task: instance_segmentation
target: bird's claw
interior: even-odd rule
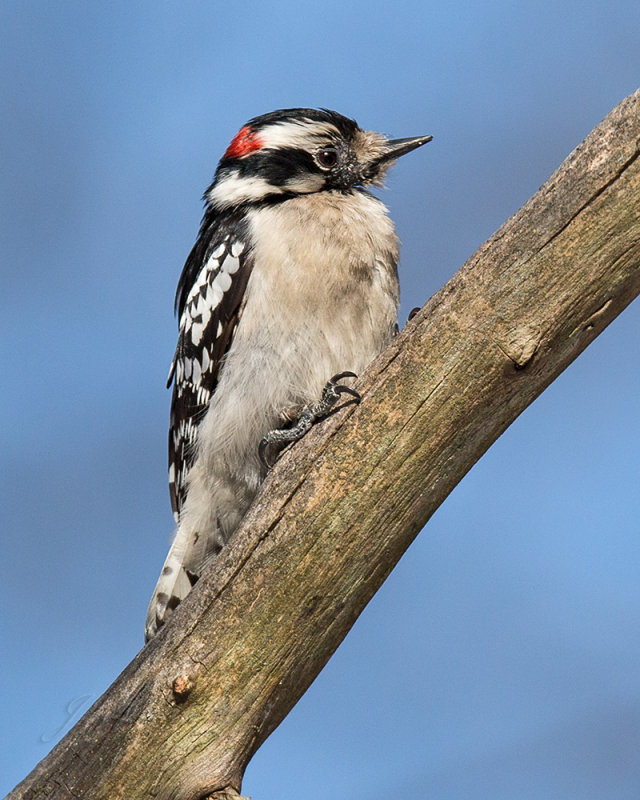
[[[319,419],[327,415],[331,410],[342,394],[348,394],[354,398],[358,403],[361,399],[360,394],[354,389],[338,382],[346,378],[357,378],[357,374],[347,371],[335,375],[329,380],[323,389],[320,402],[312,407],[315,414],[315,419]]]
[[[350,371],[335,374],[327,383],[323,389],[320,401],[316,404],[305,406],[296,424],[292,428],[276,429],[268,432],[260,442],[258,449],[258,455],[263,466],[268,470],[274,465],[267,459],[267,449],[269,445],[285,445],[299,440],[308,432],[315,422],[329,415],[340,398],[344,393],[349,395],[358,403],[361,398],[360,394],[354,389],[338,382],[346,378],[357,378],[356,374]]]

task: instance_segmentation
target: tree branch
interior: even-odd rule
[[[504,430],[640,291],[640,90],[614,109],[534,196],[461,269],[371,366],[361,383],[362,403],[342,409],[281,457],[237,534],[166,626],[36,769],[9,796],[10,800],[40,798],[195,800],[223,790],[236,797],[247,761],[305,691],[417,533],[456,484]]]

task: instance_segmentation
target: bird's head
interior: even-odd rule
[[[431,135],[391,140],[379,133],[362,130],[355,121],[333,111],[298,108],[278,110],[252,119],[235,135],[220,162],[212,184],[204,196],[210,207],[224,209],[274,198],[331,190],[346,191],[354,187],[381,185],[386,172],[396,159],[431,140]]]

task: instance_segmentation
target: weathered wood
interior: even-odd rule
[[[340,411],[282,457],[232,542],[175,614],[170,624],[148,645],[62,741],[8,797],[101,800],[149,798],[190,800],[227,789],[240,791],[242,776],[249,758],[302,695],[419,530],[460,479],[524,408],[569,364],[640,291],[640,90],[614,109],[528,203],[491,238],[409,324],[361,380],[362,403]]]

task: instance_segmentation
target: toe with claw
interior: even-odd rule
[[[353,402],[359,402],[361,398],[358,392],[340,381],[346,378],[357,378],[356,374],[350,371],[346,371],[335,375],[328,381],[323,390],[320,401],[316,404],[305,406],[296,424],[289,428],[279,429],[269,431],[260,442],[258,450],[260,460],[266,469],[270,469],[273,465],[267,458],[267,448],[271,445],[282,446],[299,440],[308,432],[315,422],[329,415],[343,394],[351,395]]]

